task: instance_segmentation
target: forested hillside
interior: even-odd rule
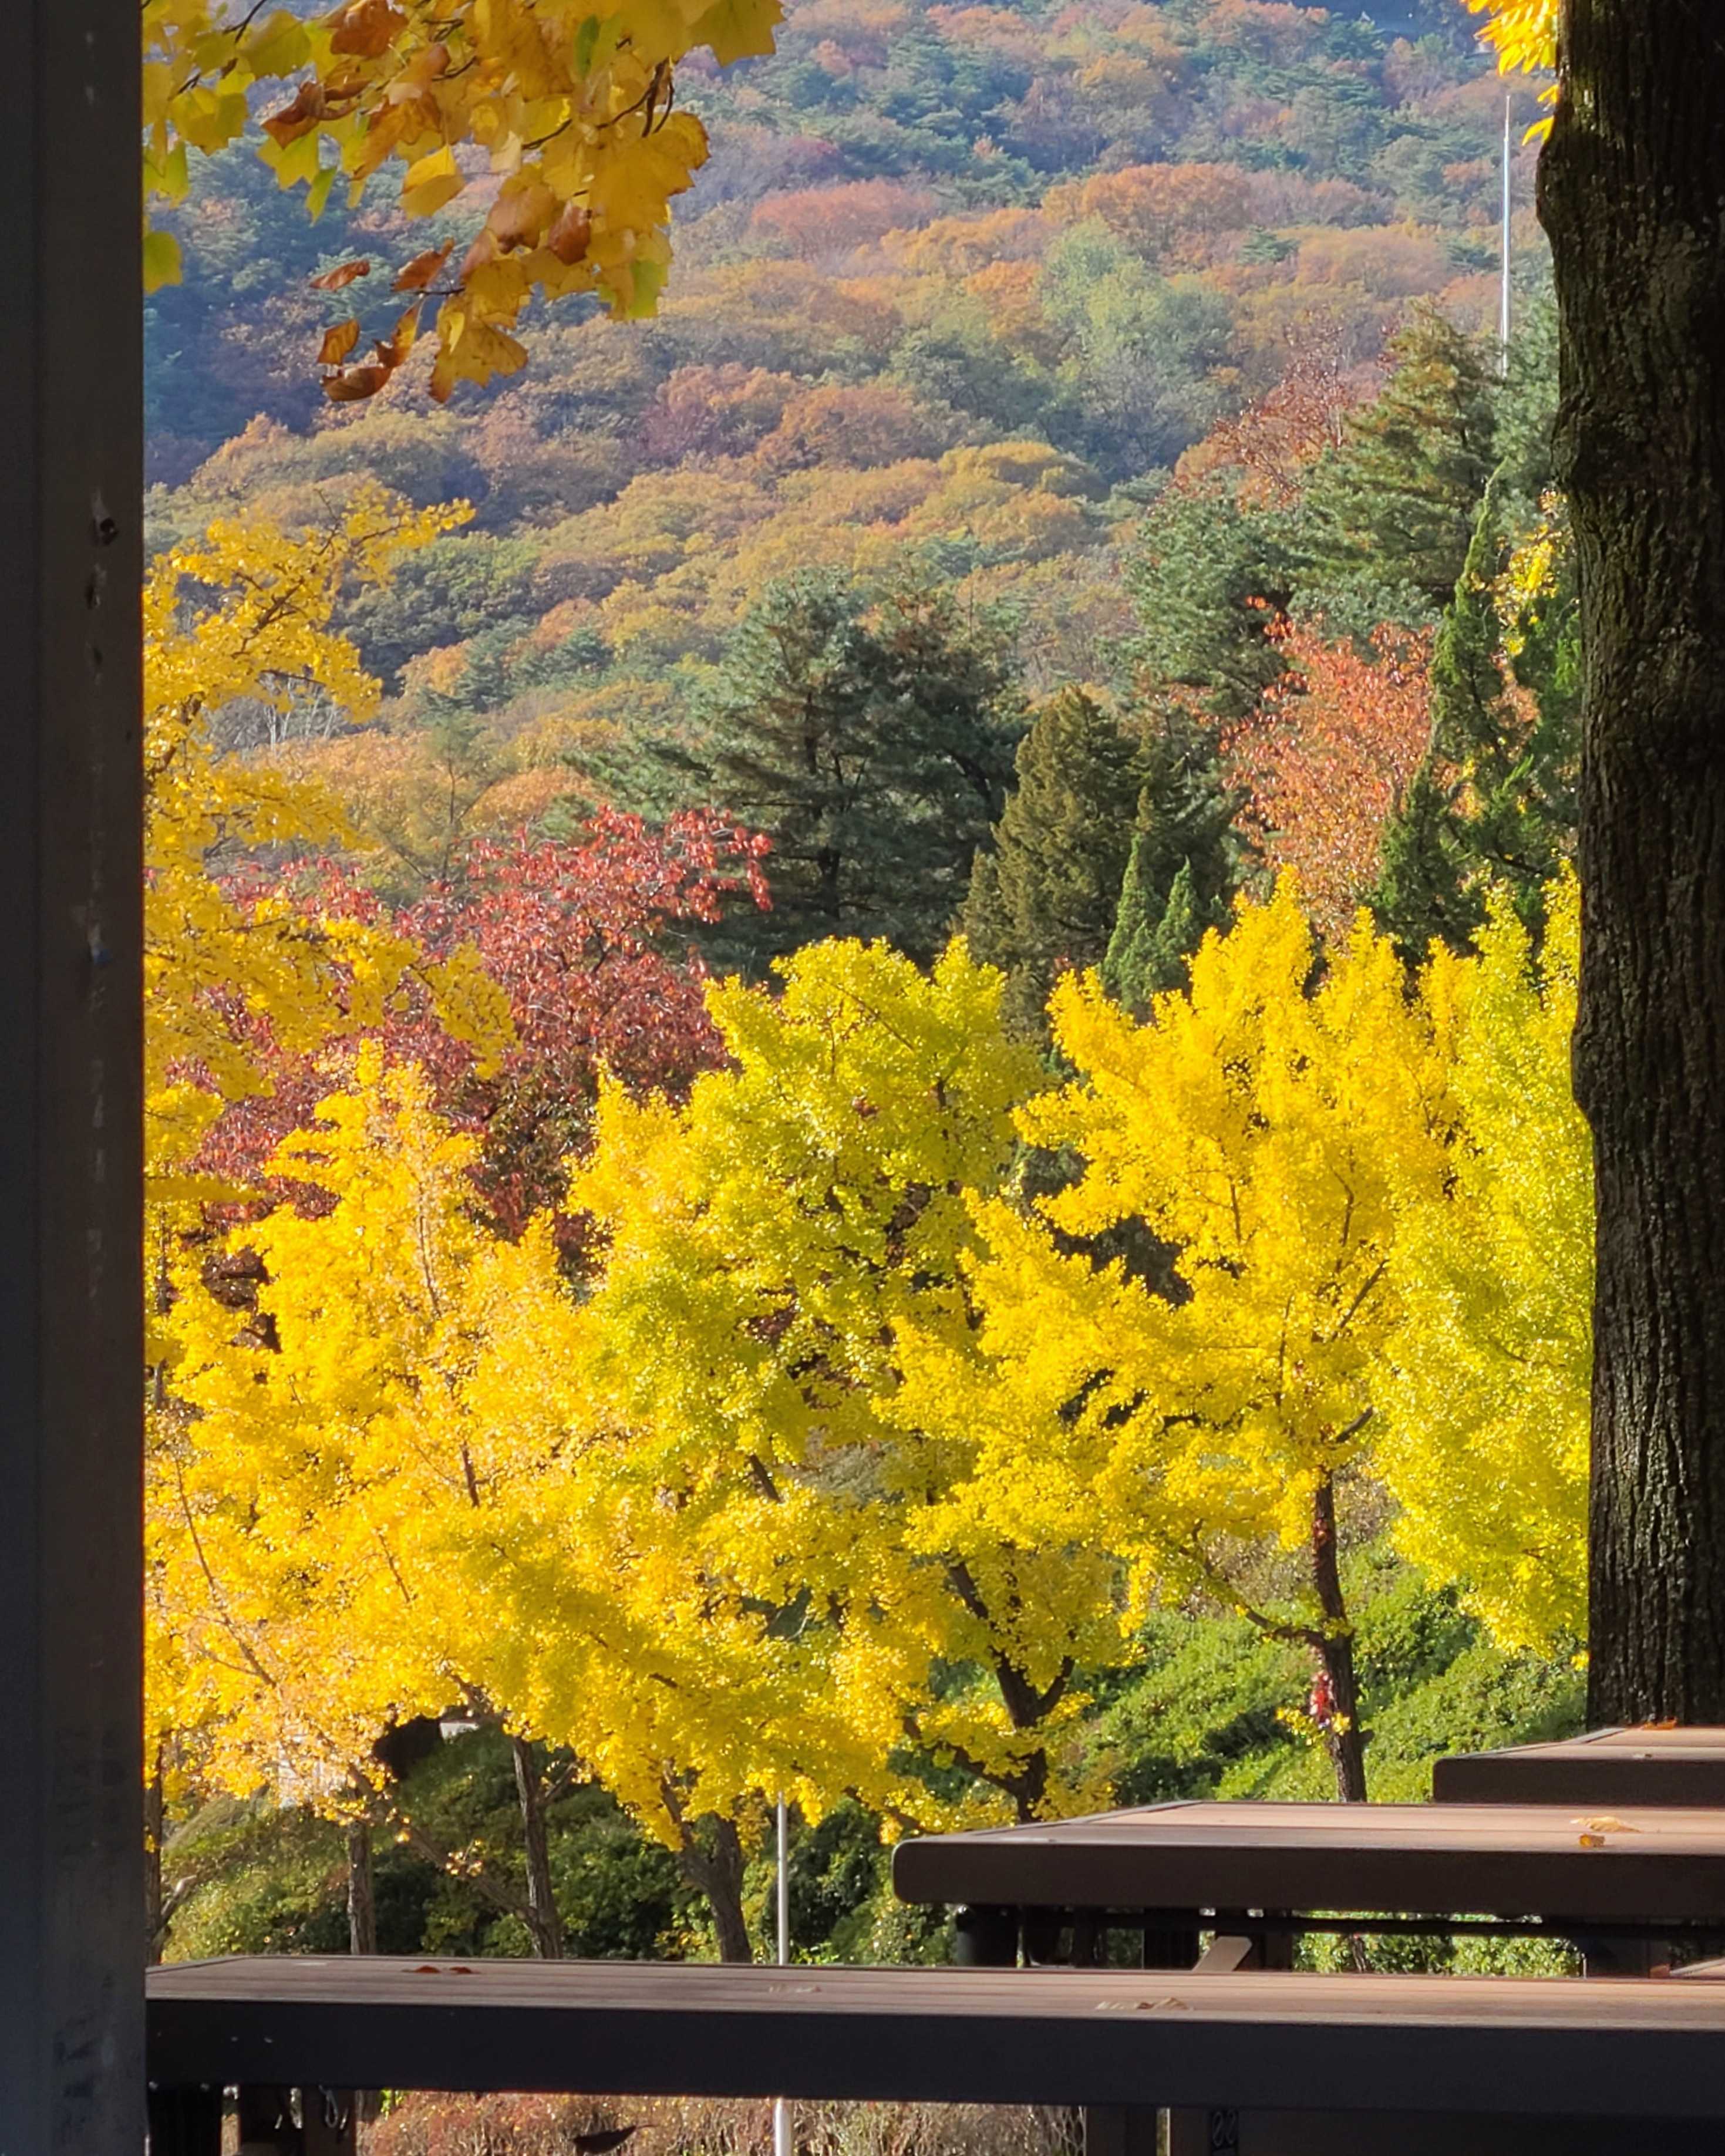
[[[643,1953],[749,1950],[766,1806],[785,1790],[800,1815],[796,1941],[816,1955],[940,1955],[883,1887],[888,1835],[1187,1792],[1415,1795],[1440,1749],[1561,1730],[1579,1713],[1591,1191],[1566,1045],[1574,1006],[1574,604],[1566,517],[1549,466],[1553,336],[1525,151],[1515,161],[1515,337],[1496,343],[1502,91],[1455,0],[1343,13],[1258,0],[989,6],[793,0],[773,58],[678,75],[712,134],[655,320],[614,321],[579,300],[529,318],[519,370],[437,400],[419,348],[369,398],[325,393],[425,233],[376,191],[314,224],[241,144],[199,164],[172,226],[187,274],[151,300],[150,759],[152,1743],[170,1840],[158,1933],[181,1953],[234,1945]],[[441,237],[465,244],[498,198],[477,163]]]
[[[460,731],[465,790],[506,781],[498,813],[567,798],[660,809],[711,793],[645,750],[653,737],[699,743],[709,682],[739,621],[774,579],[828,567],[878,593],[941,588],[970,624],[1002,639],[1031,696],[1075,681],[1124,686],[1134,617],[1127,578],[1150,507],[1204,439],[1293,374],[1297,462],[1379,381],[1384,336],[1425,300],[1470,331],[1495,320],[1498,147],[1503,96],[1454,0],[1352,15],[1253,0],[990,7],[794,0],[775,57],[685,81],[713,136],[713,158],[679,208],[678,273],[655,322],[613,323],[571,302],[531,328],[523,374],[430,404],[420,355],[367,404],[326,403],[313,364],[322,327],[348,312],[355,294],[312,290],[313,273],[371,249],[400,259],[411,244],[382,195],[314,226],[244,148],[201,168],[174,223],[185,243],[187,280],[151,301],[151,445],[157,537],[182,537],[238,504],[293,524],[329,517],[368,479],[422,504],[465,498],[474,519],[419,554],[354,618],[363,654],[392,692],[381,729],[331,759],[360,795],[416,760],[400,739]],[[1524,284],[1542,276],[1526,160],[1517,168]]]

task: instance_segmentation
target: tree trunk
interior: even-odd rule
[[[368,1820],[362,1818],[348,1821],[346,1832],[347,1883],[347,1892],[350,1954],[376,1955],[377,1942],[371,1825]]]
[[[1562,391],[1557,450],[1575,527],[1585,666],[1580,799],[1584,947],[1575,1056],[1576,1093],[1592,1128],[1597,1183],[1589,1714],[1594,1722],[1725,1721],[1725,27],[1717,4],[1568,0],[1561,38],[1561,100],[1540,172],[1540,214],[1552,240],[1561,319]]]
[[[165,1822],[162,1746],[158,1743],[150,1756],[151,1766],[144,1792],[146,1922],[146,1962],[152,1966],[160,1962],[165,1942],[166,1921],[164,1916],[162,1881],[162,1845]]]
[[[524,1833],[529,1928],[538,1958],[561,1959],[563,1951],[560,1917],[552,1889],[540,1771],[529,1741],[512,1733],[510,1738]]]
[[[1327,1696],[1319,1717],[1337,1779],[1338,1795],[1344,1803],[1368,1801],[1364,1731],[1362,1727],[1353,1635],[1339,1573],[1333,1481],[1326,1474],[1314,1496],[1312,1543],[1314,1584],[1323,1620],[1319,1653]]]
[[[748,1963],[754,1958],[742,1903],[744,1861],[741,1839],[734,1821],[715,1818],[704,1835],[695,1824],[683,1824],[680,1865],[686,1878],[703,1894],[711,1911],[721,1960],[729,1963]]]

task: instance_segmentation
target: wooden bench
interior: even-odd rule
[[[366,2087],[1045,2104],[1093,2107],[1092,2143],[1127,2156],[1154,2150],[1158,2107],[1170,2107],[1210,2150],[1249,2156],[1340,2156],[1383,2147],[1408,2156],[1507,2148],[1576,2156],[1661,2156],[1671,2148],[1725,2149],[1725,1984],[1102,1970],[844,1968],[270,1958],[173,1965],[149,1973],[148,2030],[154,2156],[218,2156],[222,2089],[241,2088],[248,2148],[326,2156],[353,2146],[351,2107],[320,2092]],[[305,2091],[304,2136],[290,2125],[283,2091]]]
[[[1445,1803],[1514,1803],[1602,1806],[1725,1807],[1725,1728],[1702,1726],[1645,1727],[1595,1730],[1574,1738],[1440,1758],[1433,1765],[1433,1800]]]

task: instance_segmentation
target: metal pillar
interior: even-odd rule
[[[138,585],[141,573],[140,36],[137,0],[9,0],[0,90],[0,1694],[5,1720],[6,1793],[0,1814],[0,2144],[6,2156],[137,2156],[144,2137],[142,1778],[140,1753],[141,1455],[141,788]]]

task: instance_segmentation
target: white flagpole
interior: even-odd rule
[[[789,1914],[787,1808],[783,1794],[778,1799],[776,1813],[777,1845],[777,1959],[780,1967],[789,1964]],[[788,2104],[783,2097],[773,2100],[773,2156],[793,2156],[791,2122]]]
[[[1502,187],[1502,277],[1499,335],[1502,369],[1507,374],[1508,369],[1512,330],[1512,297],[1511,270],[1512,236],[1512,100],[1507,95],[1505,104]]]

